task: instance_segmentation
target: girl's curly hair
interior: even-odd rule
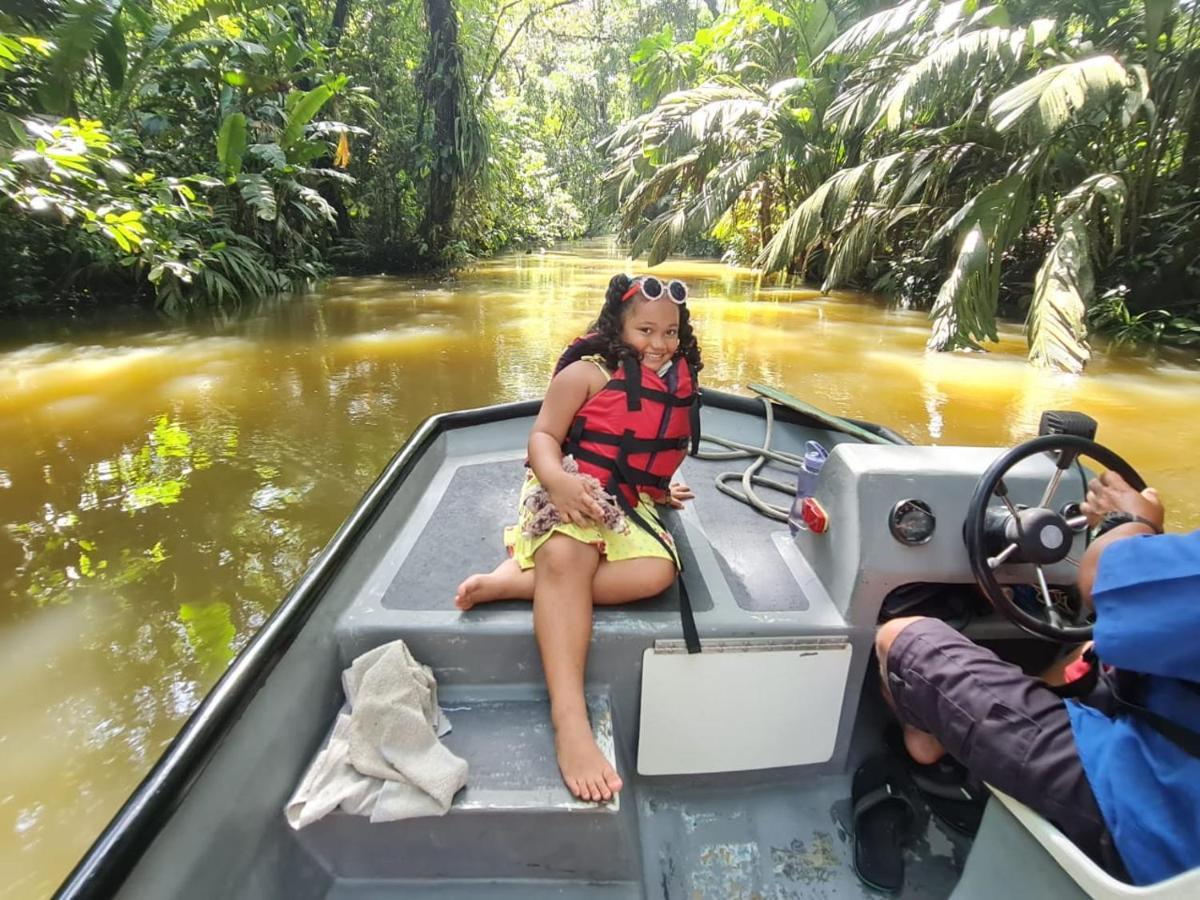
[[[627,274],[617,274],[611,279],[606,290],[605,300],[598,317],[588,328],[588,338],[574,345],[563,355],[555,369],[555,374],[567,365],[587,355],[599,355],[604,359],[607,368],[615,370],[622,357],[634,352],[632,348],[622,340],[623,321],[633,304],[622,303],[622,298],[634,281]],[[674,358],[684,358],[691,364],[693,371],[698,373],[703,367],[700,349],[690,322],[690,313],[686,303],[679,306],[679,344]]]

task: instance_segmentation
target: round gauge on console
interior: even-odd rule
[[[906,499],[899,502],[893,507],[889,519],[889,528],[894,538],[902,544],[913,546],[924,544],[930,541],[935,531],[936,519],[929,504],[920,499]]]

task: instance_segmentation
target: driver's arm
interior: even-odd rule
[[[1132,522],[1118,527],[1091,542],[1080,563],[1077,579],[1077,584],[1086,607],[1091,609],[1094,605],[1092,592],[1101,557],[1105,550],[1113,544],[1128,538],[1156,534],[1150,526],[1139,522]]]
[[[1108,512],[1124,512],[1143,520],[1118,526],[1091,543],[1080,563],[1077,583],[1085,603],[1089,608],[1093,606],[1093,589],[1100,558],[1106,548],[1121,540],[1142,535],[1162,533],[1165,514],[1164,508],[1156,490],[1150,487],[1139,493],[1117,473],[1109,470],[1089,482],[1087,494],[1081,509],[1088,517],[1090,525],[1095,525]]]
[[[1194,680],[1200,668],[1200,645],[1191,637],[1200,631],[1200,530],[1187,534],[1157,534],[1155,524],[1162,522],[1162,506],[1153,490],[1138,493],[1107,472],[1106,484],[1090,489],[1084,511],[1092,515],[1113,510],[1105,504],[1119,503],[1115,508],[1150,520],[1121,525],[1094,541],[1080,564],[1080,586],[1089,603],[1093,603],[1097,614],[1094,635],[1096,652],[1104,663],[1153,675]]]

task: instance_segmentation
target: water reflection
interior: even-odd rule
[[[247,315],[166,327],[152,316],[127,323],[26,323],[0,359],[0,896],[40,896],[50,891],[113,813],[234,655],[264,621],[406,436],[429,413],[540,396],[558,350],[592,320],[610,274],[634,267],[603,242],[562,251],[505,257],[443,282],[382,278],[336,279],[320,297],[261,306]],[[682,261],[655,270],[690,282],[708,385],[740,391],[756,380],[776,384],[832,411],[889,424],[917,442],[1006,445],[1032,434],[1043,408],[1081,408],[1101,421],[1101,438],[1139,467],[1170,501],[1172,524],[1200,526],[1200,502],[1183,467],[1200,438],[1200,372],[1131,359],[1099,360],[1084,379],[1047,376],[1023,364],[1023,340],[1015,328],[1003,328],[996,354],[925,356],[926,318],[848,294],[827,297],[705,261]]]

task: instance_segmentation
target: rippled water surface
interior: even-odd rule
[[[0,897],[47,896],[127,796],[233,656],[267,617],[415,425],[434,412],[539,396],[560,348],[591,321],[610,274],[633,267],[608,244],[593,241],[556,252],[500,258],[446,281],[367,278],[335,279],[322,294],[223,322],[165,323],[147,317],[121,323],[0,323]],[[1131,461],[1169,499],[1170,525],[1200,527],[1200,492],[1188,476],[1200,433],[1200,370],[1135,358],[1099,359],[1083,379],[1048,375],[1025,366],[1019,331],[1007,327],[992,355],[924,355],[927,318],[852,295],[823,297],[813,291],[756,285],[752,276],[709,261],[660,265],[657,272],[689,280],[709,386],[739,391],[755,380],[778,385],[830,411],[888,424],[915,442],[1007,445],[1034,434],[1042,409],[1073,407],[1099,419],[1101,440]]]

